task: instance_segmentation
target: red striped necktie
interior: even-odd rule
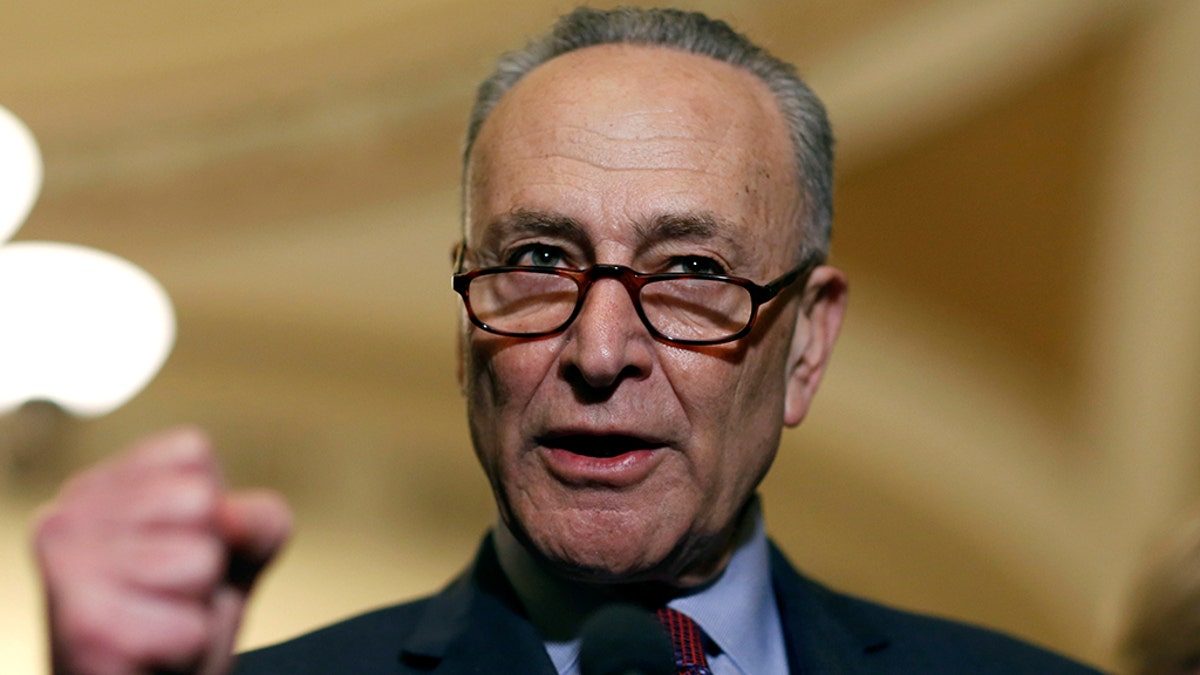
[[[663,608],[656,611],[657,620],[667,629],[672,641],[678,675],[712,675],[706,658],[701,629],[690,617],[674,609]]]

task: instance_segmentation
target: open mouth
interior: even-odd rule
[[[540,444],[545,447],[561,450],[584,456],[598,458],[612,458],[631,452],[642,450],[651,450],[661,447],[661,444],[647,439],[624,435],[597,435],[573,434],[539,439]]]

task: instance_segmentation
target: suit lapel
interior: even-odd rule
[[[771,558],[771,572],[788,650],[790,675],[816,675],[875,672],[868,659],[869,655],[887,648],[889,639],[872,625],[860,620],[846,608],[841,597],[803,577],[793,568],[780,551],[772,543]]]
[[[430,599],[418,624],[402,645],[399,672],[404,674],[431,673],[450,675],[518,673],[533,675],[557,675],[538,632],[525,618],[514,593],[498,564],[490,534],[482,545],[472,568],[444,591]]]
[[[515,594],[501,571],[490,534],[484,541],[472,568],[443,591],[429,600],[415,628],[402,643],[398,672],[402,674],[471,675],[518,673],[525,675],[557,675],[537,631],[526,619]],[[846,606],[844,598],[801,576],[772,544],[771,572],[785,637],[791,675],[863,674],[875,672],[868,657],[888,647],[888,638]]]

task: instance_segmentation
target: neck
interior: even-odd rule
[[[624,602],[651,608],[665,606],[670,600],[702,591],[720,578],[735,551],[750,540],[760,517],[759,503],[756,496],[743,510],[720,547],[720,554],[709,556],[709,562],[701,566],[691,566],[686,573],[625,581],[600,581],[580,576],[563,570],[526,545],[501,521],[495,528],[496,548],[500,564],[515,589],[531,618],[548,640],[568,640],[577,635],[583,621],[598,607],[615,602]]]

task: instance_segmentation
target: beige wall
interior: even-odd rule
[[[1191,1],[799,2],[691,3],[726,18],[796,62],[828,104],[841,145],[834,259],[851,274],[851,312],[830,373],[807,423],[789,435],[764,489],[769,527],[799,565],[832,584],[902,605],[986,623],[1106,666],[1129,580],[1153,531],[1197,498],[1200,308],[1199,223],[1200,5]],[[45,193],[19,237],[98,245],[156,274],[173,296],[180,319],[179,342],[158,380],[123,410],[93,421],[66,421],[57,450],[17,462],[5,451],[0,518],[0,671],[35,672],[42,660],[38,600],[24,544],[27,515],[70,469],[102,457],[149,429],[182,422],[201,423],[217,440],[232,484],[268,484],[284,491],[298,509],[299,535],[261,593],[244,637],[247,646],[275,640],[354,611],[436,588],[465,561],[492,516],[485,483],[471,456],[453,373],[455,301],[448,284],[448,252],[456,233],[455,154],[472,86],[498,51],[516,46],[567,5],[553,2],[294,2],[217,2],[138,4],[25,1],[6,11],[0,48],[0,101],[28,122],[41,141],[47,168]]]

